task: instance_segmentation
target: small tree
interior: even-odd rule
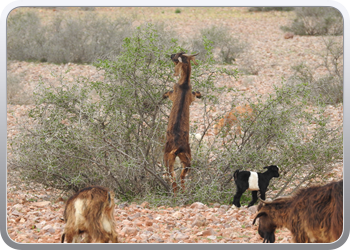
[[[214,26],[206,28],[201,29],[199,35],[195,37],[190,41],[190,45],[193,51],[199,52],[198,58],[204,60],[208,60],[203,56],[207,53],[203,43],[203,38],[204,38],[212,42],[213,50],[215,57],[214,57],[217,62],[220,63],[232,64],[232,63],[244,50],[246,46],[240,39],[231,35],[232,32],[225,26]]]
[[[320,35],[343,35],[343,19],[341,13],[336,9],[332,7],[295,7],[296,17],[290,26],[282,26],[281,29],[285,31],[290,31],[297,35],[309,35],[313,36]]]
[[[309,100],[318,106],[319,102],[332,105],[336,105],[343,102],[343,45],[342,40],[338,41],[334,38],[323,38],[324,46],[324,50],[320,53],[318,55],[322,62],[314,68],[312,68],[308,65],[304,63],[293,66],[294,74],[288,80],[288,84],[293,86],[302,83],[308,83],[310,90]],[[316,73],[317,68],[323,68],[326,73],[322,74]]]
[[[68,13],[55,12],[54,16],[44,21],[34,10],[22,10],[20,8],[15,12],[10,14],[7,21],[7,55],[9,60],[27,60],[57,63],[65,63],[69,62],[80,63],[91,63],[103,57],[110,59],[119,54],[122,48],[122,42],[125,37],[130,36],[132,30],[131,21],[124,18],[118,18],[114,20],[108,17],[100,16],[92,11],[73,15]]]

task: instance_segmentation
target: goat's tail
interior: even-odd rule
[[[180,147],[171,151],[170,154],[174,154],[176,156],[181,153],[185,151],[183,147],[180,146]]]
[[[236,180],[239,172],[239,170],[236,170],[233,175],[234,180]]]

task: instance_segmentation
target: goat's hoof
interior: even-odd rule
[[[237,206],[233,204],[231,207],[233,209],[240,209],[240,207],[237,207]]]

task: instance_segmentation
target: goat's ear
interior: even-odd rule
[[[195,60],[195,55],[196,57],[199,53],[191,55],[187,54],[182,54],[182,56],[184,56],[188,58],[188,60],[193,61],[194,64],[197,65],[198,65]]]
[[[197,62],[196,64],[195,57],[196,56],[200,53],[196,53],[198,54],[192,55],[188,58],[192,61],[193,61],[194,64],[197,65],[199,64]]]
[[[191,58],[191,59],[195,65],[198,65],[198,63],[196,62],[194,57]]]
[[[256,219],[262,216],[267,216],[267,213],[265,212],[262,212],[258,213],[254,219],[252,224],[255,225]]]

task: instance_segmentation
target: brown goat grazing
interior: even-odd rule
[[[183,168],[180,176],[182,188],[184,189],[184,179],[191,166],[191,152],[189,142],[189,105],[197,98],[201,98],[200,92],[192,92],[192,87],[190,83],[191,69],[191,60],[196,66],[195,57],[197,55],[188,55],[183,52],[171,55],[171,59],[175,65],[175,76],[181,75],[180,76],[179,82],[174,84],[173,91],[166,92],[163,96],[163,98],[169,98],[173,103],[169,118],[166,136],[166,141],[163,160],[167,170],[167,176],[172,175],[172,185],[174,194],[176,193],[177,189],[174,167],[175,158],[178,156],[182,164]]]
[[[61,237],[61,243],[63,243],[66,235],[66,241],[69,243],[79,243],[82,235],[84,232],[86,235],[83,242],[90,243],[93,241],[103,243],[108,243],[110,239],[114,243],[118,243],[118,237],[115,230],[114,209],[115,205],[114,200],[114,193],[105,187],[93,186],[82,189],[67,200],[66,206],[64,212],[64,220],[66,224],[64,231]]]
[[[217,135],[221,130],[225,128],[225,137],[228,133],[228,132],[231,128],[231,127],[235,125],[235,134],[237,135],[241,134],[241,127],[239,119],[240,117],[244,119],[253,116],[253,110],[248,104],[244,106],[238,106],[236,107],[219,120],[217,124],[214,125],[214,134]]]
[[[275,242],[275,232],[276,228],[284,227],[290,230],[292,234],[292,240],[296,243],[330,243],[339,239],[343,230],[343,180],[337,182],[333,182],[323,186],[315,186],[298,190],[295,195],[288,197],[284,197],[276,199],[271,202],[261,201],[257,209],[258,213],[254,219],[253,224],[255,224],[256,219],[259,218],[259,223],[258,232],[264,239],[263,243]]]

